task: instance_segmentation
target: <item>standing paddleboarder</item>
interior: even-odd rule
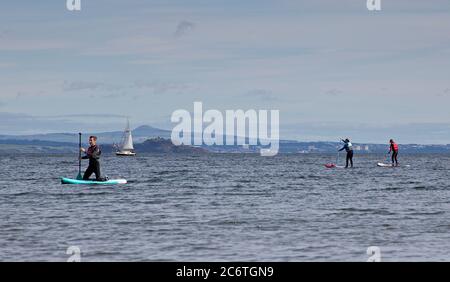
[[[89,139],[89,147],[87,150],[81,147],[80,146],[80,151],[85,153],[86,155],[81,158],[82,159],[89,159],[89,165],[84,174],[83,179],[84,180],[89,180],[90,176],[94,173],[96,177],[96,181],[106,181],[107,179],[103,177],[101,177],[100,165],[100,161],[99,161],[101,153],[100,147],[97,144],[97,137],[95,136],[90,136]]]
[[[344,146],[338,151],[342,151],[345,149],[347,153],[346,160],[346,167],[344,168],[348,168],[350,162],[352,169],[353,167],[353,151],[352,144],[348,138],[344,140],[341,141],[344,142]]]
[[[390,147],[389,154],[391,154],[392,152],[391,158],[392,162],[392,166],[398,166],[398,154],[399,148],[398,144],[395,143],[393,139],[390,139]]]

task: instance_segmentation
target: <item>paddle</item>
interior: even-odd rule
[[[79,133],[79,151],[78,149],[79,153],[79,171],[76,179],[78,180],[82,180],[83,178],[81,174],[81,145],[82,145],[81,143],[82,133]]]
[[[391,152],[387,153],[386,158],[387,163],[389,163],[391,161],[390,158],[390,153]]]

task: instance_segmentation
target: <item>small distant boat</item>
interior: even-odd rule
[[[118,148],[118,151],[116,151],[116,155],[119,156],[135,156],[136,154],[134,150],[133,142],[132,137],[129,121],[128,119],[127,121],[127,125],[125,129],[124,134],[122,138],[122,141]]]

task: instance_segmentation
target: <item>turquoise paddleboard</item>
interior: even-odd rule
[[[65,178],[61,178],[61,184],[70,184],[89,185],[109,185],[122,184],[126,184],[127,182],[127,180],[123,179],[113,179],[106,181],[85,180],[81,180]]]

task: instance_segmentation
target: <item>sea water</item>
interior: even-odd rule
[[[334,161],[334,156],[306,154],[265,157],[248,154],[168,155],[139,155],[133,158],[121,158],[106,154],[102,159],[102,171],[111,178],[125,178],[130,182],[126,185],[96,186],[60,185],[60,177],[76,177],[78,170],[76,156],[68,155],[3,155],[0,164],[0,261],[65,261],[69,259],[68,248],[80,250],[81,261],[366,261],[369,257],[366,252],[372,245],[379,248],[382,261],[450,261],[450,156],[428,155],[400,156],[400,162],[412,167],[380,168],[375,165],[385,157],[372,155],[355,156],[355,169],[326,169],[323,164]]]

